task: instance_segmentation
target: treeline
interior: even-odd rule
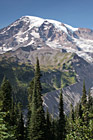
[[[86,93],[85,82],[83,85],[83,91],[82,89],[83,94],[80,102],[74,108],[71,104],[71,110],[69,116],[64,115],[63,95],[61,90],[59,101],[59,115],[56,119],[51,116],[48,111],[45,114],[43,107],[42,103],[43,103],[42,99],[42,95],[41,93],[42,89],[40,79],[41,76],[39,62],[38,57],[37,59],[34,77],[30,84],[28,91],[28,109],[27,120],[26,124],[24,124],[24,120],[21,103],[16,102],[16,101],[12,92],[12,88],[8,80],[7,80],[5,76],[4,78],[1,85],[0,92],[0,140],[93,140],[93,98],[89,90],[88,98]]]

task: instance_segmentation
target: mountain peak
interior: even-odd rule
[[[67,33],[67,29],[71,31],[72,32],[79,30],[77,29],[79,28],[75,28],[67,24],[62,23],[62,22],[50,19],[44,19],[39,17],[26,15],[27,16],[22,16],[20,19],[24,21],[29,21],[32,25],[34,22],[34,26],[41,26],[39,25],[44,24],[42,23],[46,21],[54,25],[56,29],[57,28],[59,30],[61,30],[65,32],[66,33]]]
[[[93,53],[93,31],[89,29],[83,28],[75,28],[71,26],[60,22],[55,20],[47,19],[39,18],[41,17],[30,16],[26,15],[28,16],[23,16],[7,27],[0,30],[0,53],[2,53],[6,52],[10,50],[14,50],[13,51],[21,47],[25,47],[30,45],[34,49],[40,49],[46,47],[46,46],[51,48],[54,49],[60,49],[60,50],[64,49],[68,52],[76,53],[80,56],[90,61],[93,61],[93,57],[92,59]]]
[[[44,19],[42,18],[37,17],[33,16],[23,16],[19,19],[25,22],[30,22],[30,24],[33,28],[33,26],[37,27],[41,26],[42,23],[43,25]]]

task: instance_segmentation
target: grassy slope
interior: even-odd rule
[[[44,55],[43,58],[44,59],[40,58],[41,69],[42,77],[41,79],[43,90],[42,92],[44,93],[55,90],[55,89],[59,89],[66,86],[70,85],[76,82],[76,74],[74,71],[72,65],[71,67],[71,62],[70,60],[74,57],[70,54],[64,53],[65,54],[60,53],[56,53],[56,55],[52,56],[52,59],[50,54],[49,56],[44,58]],[[9,58],[6,62],[6,58],[2,58],[0,61],[0,82],[1,84],[4,75],[8,76],[7,77],[10,81],[13,87],[14,93],[16,96],[17,100],[19,100],[25,104],[26,104],[27,100],[26,101],[27,93],[27,89],[29,85],[29,83],[32,79],[34,75],[34,68],[33,66],[28,64],[28,63],[23,64],[18,62],[13,59],[15,58]],[[46,62],[41,62],[41,60],[44,60]],[[45,64],[43,63],[48,62]],[[23,98],[20,98],[21,97]]]

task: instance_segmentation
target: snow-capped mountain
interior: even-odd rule
[[[75,28],[69,25],[62,23],[58,21],[47,19],[43,19],[38,17],[28,16],[23,16],[7,27],[0,30],[0,76],[2,80],[5,73],[14,87],[20,83],[26,86],[33,78],[33,69],[36,62],[36,56],[38,56],[42,72],[42,76],[41,80],[43,87],[44,93],[47,93],[43,96],[45,111],[48,107],[50,113],[54,112],[56,117],[58,114],[58,109],[60,89],[62,89],[62,83],[64,87],[63,89],[63,93],[65,113],[67,113],[69,109],[71,102],[74,106],[78,102],[82,94],[82,89],[83,79],[86,83],[86,89],[93,89],[93,34],[93,30],[84,28]],[[20,93],[24,93],[20,89]],[[27,94],[26,91],[24,94]]]
[[[48,47],[46,48],[58,49],[69,52],[74,52],[78,54],[78,55],[82,57],[86,60],[90,62],[93,62],[93,30],[84,28],[73,28],[72,26],[53,20],[47,19],[43,19],[38,17],[28,16],[23,16],[7,27],[4,28],[0,30],[0,52],[1,54],[10,50],[14,51],[18,49],[20,47],[25,47],[29,46],[33,49],[40,49]]]

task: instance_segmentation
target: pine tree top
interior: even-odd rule
[[[86,91],[85,84],[85,80],[83,83],[83,91],[82,89],[83,94],[81,100],[81,104],[84,105],[85,105],[87,101]]]

